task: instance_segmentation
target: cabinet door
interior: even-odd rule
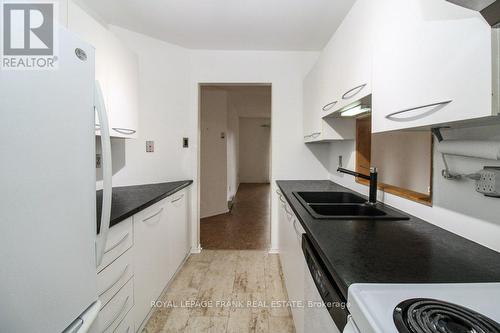
[[[492,88],[491,29],[478,12],[472,11],[445,1],[425,0],[379,0],[374,8],[376,20],[375,27],[376,34],[374,48],[372,131],[379,132],[440,124],[488,116],[492,115]]]
[[[68,7],[67,14],[68,28],[82,39],[94,46],[95,50],[95,78],[99,83],[103,93],[104,102],[108,111],[110,109],[109,100],[110,93],[108,79],[108,70],[107,68],[112,58],[108,46],[110,39],[110,32],[103,26],[89,15],[72,1],[69,1],[67,5]],[[99,123],[97,116],[96,115],[96,124],[98,127]]]
[[[280,220],[280,255],[285,283],[290,302],[291,301],[304,301],[304,282],[303,278],[305,261],[301,248],[301,235],[303,231],[290,208],[286,203],[281,205]],[[297,333],[304,333],[304,309],[299,307],[292,307],[292,313]]]
[[[68,5],[68,28],[81,38],[94,46],[95,50],[95,76],[101,87],[106,106],[111,136],[115,137],[136,138],[138,125],[138,60],[136,55],[124,46],[117,37],[77,5],[70,1]],[[96,126],[100,125],[96,116]]]
[[[136,327],[139,327],[151,308],[151,302],[157,299],[171,277],[172,271],[169,259],[170,253],[169,236],[168,221],[166,209],[166,200],[162,200],[134,216],[134,273],[135,299],[135,319]]]
[[[138,120],[138,89],[139,91],[138,83],[139,79],[138,68],[138,59],[136,55],[126,47],[113,35],[109,39],[108,46],[110,63],[108,69],[107,85],[109,85],[108,108],[111,136],[129,138],[137,138]]]
[[[189,251],[189,232],[187,214],[187,191],[183,190],[167,198],[167,216],[169,228],[168,236],[170,245],[170,253],[172,268],[172,275],[177,270],[184,260]]]
[[[320,86],[319,68],[316,64],[306,76],[303,83],[303,133],[305,141],[312,140],[315,135],[317,137],[322,130],[321,125],[321,116],[319,112],[320,108],[319,103],[319,92]]]
[[[371,80],[372,73],[373,13],[372,8],[375,2],[371,0],[357,0],[337,30],[332,38],[328,57],[332,63],[331,75],[331,79],[336,85],[335,90],[337,103],[334,109],[339,110],[359,100],[372,93]]]

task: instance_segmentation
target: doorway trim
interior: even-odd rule
[[[273,128],[273,87],[272,82],[248,82],[241,81],[237,82],[197,82],[197,87],[196,91],[197,97],[197,112],[196,116],[197,128],[196,136],[197,148],[196,156],[197,162],[196,171],[197,179],[196,194],[197,198],[195,218],[196,232],[196,242],[197,246],[192,248],[191,253],[200,253],[202,249],[201,244],[201,234],[200,230],[201,218],[201,91],[202,87],[207,86],[268,86],[271,90],[271,115],[270,144],[269,176],[271,185],[270,189],[272,192],[273,168]],[[272,225],[273,207],[272,203],[273,199],[272,193],[270,193],[269,198],[269,236],[267,250],[270,253],[278,253],[278,250],[272,248]]]

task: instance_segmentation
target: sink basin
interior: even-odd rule
[[[361,197],[351,193],[347,192],[295,192],[296,197],[300,200],[308,204],[316,204],[333,203],[331,204],[340,203],[365,203],[367,200]]]
[[[317,219],[340,220],[406,220],[410,218],[382,204],[376,204],[375,206],[368,204],[366,199],[362,197],[349,192],[335,192],[331,191],[319,192],[304,192],[293,192],[294,195],[313,218]]]
[[[386,207],[377,207],[366,204],[361,204],[306,204],[304,206],[311,216],[317,219],[344,220],[408,220],[408,217]]]
[[[334,216],[347,217],[345,216],[362,217],[375,217],[386,216],[387,214],[381,210],[369,205],[351,204],[336,205],[326,204],[323,205],[315,204],[310,206],[311,210],[318,214],[318,215],[331,217]]]

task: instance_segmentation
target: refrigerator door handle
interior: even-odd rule
[[[95,81],[95,96],[96,104],[95,106],[99,119],[101,135],[102,157],[103,191],[101,220],[99,233],[96,240],[96,267],[101,264],[105,249],[110,221],[112,193],[112,170],[111,147],[111,143],[108,122],[104,100],[101,88],[99,82]]]

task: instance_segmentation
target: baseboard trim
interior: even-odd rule
[[[203,248],[199,245],[198,247],[191,248],[191,249],[190,253],[193,254],[197,254],[201,253],[202,249]]]
[[[210,213],[209,215],[205,216],[200,216],[200,219],[202,219],[215,216],[225,214],[229,212],[229,209],[226,208],[222,210],[217,212]]]
[[[278,248],[270,248],[268,252],[270,254],[279,254],[280,252]]]

